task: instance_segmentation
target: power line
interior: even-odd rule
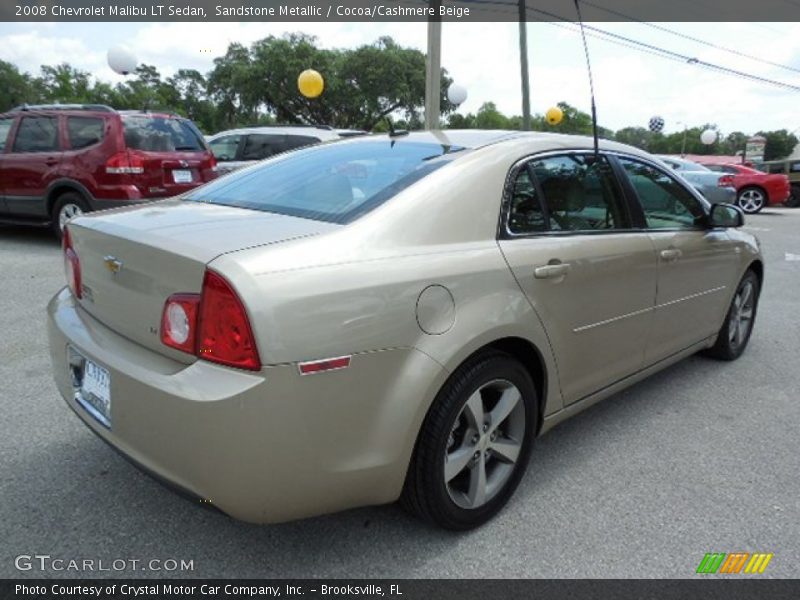
[[[738,56],[793,72],[800,73],[800,69],[787,65],[761,58],[733,49],[718,45],[696,37],[673,30],[667,27],[635,18],[618,11],[598,5],[587,0],[581,0],[585,4],[601,11],[623,18],[632,22],[638,23],[669,34],[685,39]],[[796,6],[800,7],[800,3],[791,2]]]
[[[599,38],[608,41],[612,39],[629,44],[635,49],[647,49],[649,53],[679,61],[684,63],[701,67],[747,80],[770,85],[792,91],[800,92],[800,86],[752,74],[713,63],[667,49],[593,26],[585,25],[585,28],[603,36]],[[550,20],[554,20],[566,23],[573,23],[570,19],[528,5],[528,9],[544,16]],[[517,6],[516,3],[503,2],[498,0],[469,0],[469,3],[494,5],[499,6]],[[541,21],[550,22],[546,20]]]

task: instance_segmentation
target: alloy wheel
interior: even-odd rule
[[[754,287],[751,281],[745,281],[739,289],[734,297],[732,314],[729,321],[728,334],[730,343],[732,347],[737,348],[746,340],[752,326],[754,313],[755,299]]]
[[[469,397],[455,420],[449,437],[444,459],[444,473],[445,485],[449,496],[456,505],[465,509],[476,509],[486,504],[501,491],[512,475],[521,451],[526,432],[525,406],[520,390],[509,381],[497,379],[484,384]]]
[[[757,190],[753,189],[749,189],[742,192],[739,197],[739,206],[748,214],[756,213],[763,208],[765,201],[764,194]]]
[[[63,231],[64,227],[69,220],[75,217],[83,214],[83,210],[77,204],[67,203],[61,209],[58,216],[59,227]]]

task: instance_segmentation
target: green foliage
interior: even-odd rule
[[[325,124],[337,127],[388,131],[387,117],[392,118],[396,129],[422,129],[425,82],[425,55],[418,50],[401,47],[390,37],[380,37],[375,43],[352,49],[319,49],[315,38],[304,34],[289,34],[282,37],[269,36],[247,47],[236,42],[229,45],[225,54],[214,59],[213,69],[205,74],[185,68],[165,80],[154,65],[142,65],[124,82],[112,86],[66,63],[42,66],[37,76],[20,72],[13,64],[0,60],[0,113],[26,102],[99,103],[122,109],[145,109],[173,111],[193,119],[204,132],[214,132],[238,126],[281,123]],[[708,147],[700,142],[700,134],[707,128],[717,129],[716,125],[704,124],[667,134],[655,133],[641,126],[628,126],[615,132],[598,126],[599,136],[663,154],[734,154],[743,151],[748,135],[734,131]],[[443,68],[441,76],[443,125],[453,129],[522,129],[522,117],[502,114],[494,102],[484,102],[475,114],[461,114],[447,101],[446,91],[452,81]],[[565,102],[559,102],[564,118],[557,126],[548,124],[543,114],[532,115],[532,130],[592,135],[592,116]],[[799,141],[795,135],[785,129],[758,133],[766,138],[765,160],[788,156]],[[297,75],[307,67],[320,71],[325,79],[325,92],[317,99],[303,98],[297,89]]]
[[[764,152],[764,161],[780,159],[789,156],[798,143],[798,139],[794,134],[790,133],[785,129],[767,132],[759,132],[760,135],[766,138],[766,144]]]
[[[382,37],[373,44],[350,50],[318,48],[315,38],[300,33],[280,37],[269,36],[247,47],[238,43],[230,44],[224,56],[215,58],[213,69],[205,75],[195,70],[184,69],[164,80],[155,66],[142,64],[126,82],[112,86],[66,64],[42,67],[37,78],[21,72],[12,64],[0,60],[0,112],[23,103],[55,102],[68,103],[103,103],[122,109],[144,108],[173,111],[193,119],[203,131],[210,132],[243,125],[282,123],[324,124],[344,128],[372,129],[388,115],[400,116],[411,127],[420,127],[425,90],[425,55],[419,50],[401,47],[391,37]],[[297,90],[297,76],[308,67],[323,73],[326,89],[318,99],[305,99]],[[451,80],[443,68],[441,80],[443,113],[447,114],[454,108],[445,97]]]

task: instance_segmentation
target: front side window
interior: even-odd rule
[[[228,135],[208,142],[212,152],[218,162],[226,162],[235,160],[241,137],[240,135]]]
[[[632,159],[620,158],[620,162],[625,170],[642,206],[648,228],[655,229],[692,229],[701,227],[705,220],[705,211],[701,203],[686,189],[668,174],[653,166]]]
[[[0,120],[0,153],[4,152],[9,134],[14,121],[12,118],[4,118]]]
[[[98,143],[102,140],[104,135],[105,123],[102,118],[92,117],[67,117],[67,125],[70,147],[73,149],[81,149]]]
[[[256,210],[336,223],[348,223],[373,209],[442,166],[465,149],[428,142],[414,142],[383,139],[352,143],[339,143],[315,146],[230,174],[198,189],[185,196],[186,200],[197,201]]]
[[[59,150],[58,131],[57,119],[53,117],[23,117],[17,132],[13,148],[14,152],[24,153],[39,152],[50,152]]]
[[[532,160],[527,166],[542,195],[541,202],[546,231],[589,231],[622,229],[630,226],[623,198],[607,158],[585,154],[567,154],[563,155]]]

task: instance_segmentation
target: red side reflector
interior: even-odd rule
[[[341,357],[305,362],[298,365],[301,376],[302,375],[312,374],[327,371],[341,369],[349,367],[351,359],[350,355]]]

